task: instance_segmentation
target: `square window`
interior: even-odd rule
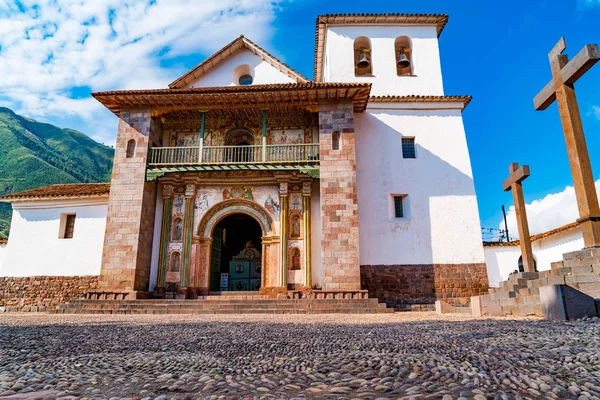
[[[64,239],[69,239],[74,237],[74,228],[76,216],[75,214],[62,214],[60,221],[60,227],[59,238]]]
[[[415,139],[413,138],[402,138],[402,150],[403,158],[416,158],[415,145]]]
[[[394,217],[397,218],[404,218],[403,197],[404,196],[394,196]]]

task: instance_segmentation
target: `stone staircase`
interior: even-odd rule
[[[336,299],[273,299],[266,296],[256,295],[211,295],[192,300],[152,300],[148,299],[138,300],[73,300],[47,312],[55,314],[360,314],[393,313],[394,309],[386,307],[385,303],[379,303],[376,298]]]
[[[545,286],[563,284],[569,286],[595,298],[600,298],[600,248],[591,248],[564,254],[562,261],[552,263],[550,270],[531,273],[521,273],[510,276],[508,280],[501,283],[499,288],[491,288],[488,295],[472,298],[473,315],[508,315],[521,316],[534,315],[543,316],[540,298],[540,287]]]

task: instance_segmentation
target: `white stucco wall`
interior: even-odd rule
[[[408,26],[404,25],[370,26],[332,26],[328,27],[326,38],[323,78],[324,82],[369,82],[373,84],[371,92],[371,96],[390,95],[443,95],[443,86],[436,26]],[[356,76],[354,68],[354,40],[360,36],[366,36],[371,40],[371,46],[372,76]],[[396,68],[396,56],[394,44],[395,39],[400,36],[408,36],[412,41],[412,54],[413,76],[398,76]]]
[[[234,70],[241,65],[248,65],[251,69],[253,78],[253,84],[282,83],[292,83],[296,81],[291,78],[260,58],[249,50],[243,49],[237,52],[203,75],[186,87],[199,87],[228,86],[239,84],[233,81],[234,75]]]
[[[484,259],[480,233],[480,224],[470,161],[460,109],[447,110],[377,109],[370,106],[365,112],[355,115],[356,146],[361,265],[380,265],[449,263],[482,263]],[[391,194],[406,195],[405,211],[410,217],[399,221],[392,217],[392,201]],[[403,159],[401,140],[403,136],[415,138],[417,157],[413,159]]]
[[[584,247],[583,237],[579,227],[575,227],[566,231],[556,233],[547,237],[536,240],[532,244],[532,251],[537,264],[538,271],[543,271],[551,269],[551,262],[562,261],[564,253],[580,250]],[[498,287],[500,282],[506,280],[511,272],[518,268],[518,261],[521,254],[520,246],[486,246],[484,249],[489,282],[491,287]]]
[[[4,261],[0,269],[0,276],[24,277],[29,276],[68,276],[99,275],[100,271],[105,230],[108,198],[92,200],[42,201],[13,203],[13,212],[9,240]],[[62,213],[76,213],[74,237],[70,239],[59,239],[60,219]]]

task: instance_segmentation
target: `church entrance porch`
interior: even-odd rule
[[[214,228],[212,238],[209,290],[212,292],[231,291],[257,291],[261,288],[262,272],[262,233],[260,225],[254,218],[244,214],[232,214],[222,219]]]

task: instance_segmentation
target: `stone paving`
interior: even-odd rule
[[[514,320],[503,318],[473,320],[462,316],[438,316],[433,313],[398,313],[373,315],[177,315],[112,316],[24,314],[0,314],[0,396],[11,399],[128,398],[157,399],[286,399],[290,398],[437,399],[600,399],[600,323],[597,319],[564,323],[532,319]]]

